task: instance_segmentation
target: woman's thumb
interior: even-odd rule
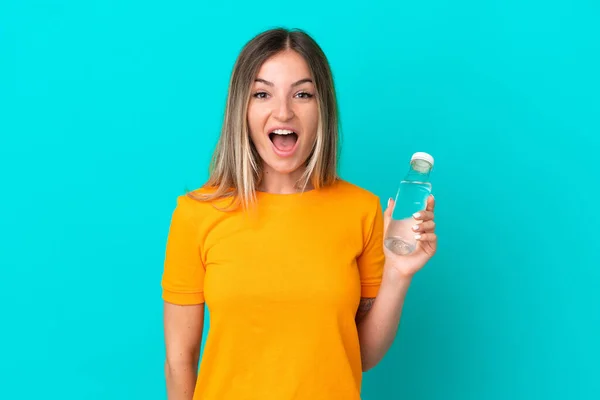
[[[384,232],[386,232],[391,219],[394,206],[394,200],[391,198],[388,199],[387,207],[383,215],[384,219]]]

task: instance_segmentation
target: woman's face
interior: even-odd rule
[[[265,173],[278,173],[282,174],[301,173],[315,141],[318,127],[318,107],[314,83],[307,63],[299,54],[291,50],[287,50],[273,56],[263,63],[252,86],[248,114],[248,122],[251,139],[262,159]]]

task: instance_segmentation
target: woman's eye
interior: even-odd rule
[[[296,95],[296,96],[300,98],[307,99],[312,98],[313,96],[313,95],[307,92],[301,92]]]
[[[267,98],[268,94],[265,92],[258,92],[254,93],[253,97],[260,99],[264,99]]]

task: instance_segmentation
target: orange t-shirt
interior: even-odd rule
[[[292,400],[360,400],[362,367],[355,317],[360,297],[376,297],[381,281],[384,261],[382,209],[378,197],[350,183],[341,180],[331,186],[296,194],[273,194],[258,192],[255,209],[224,212],[207,203],[180,196],[173,214],[167,244],[162,284],[164,301],[181,305],[206,303],[210,316],[210,324],[194,395],[194,400]]]

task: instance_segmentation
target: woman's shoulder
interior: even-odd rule
[[[383,214],[380,198],[370,190],[366,188],[345,180],[338,180],[332,187],[333,196],[331,198],[335,205],[334,209],[339,213],[343,214],[344,220],[351,224],[359,222],[368,226]]]
[[[338,179],[338,181],[333,185],[332,189],[338,194],[350,199],[354,202],[358,202],[362,203],[366,205],[371,205],[375,202],[380,202],[379,198],[376,194],[369,190],[356,184],[346,180],[342,179]]]
[[[214,213],[220,208],[224,208],[231,202],[231,198],[228,199],[217,196],[218,189],[214,187],[206,186],[187,191],[185,193],[177,195],[176,200],[176,209],[182,214],[192,217],[206,216],[209,213]]]

